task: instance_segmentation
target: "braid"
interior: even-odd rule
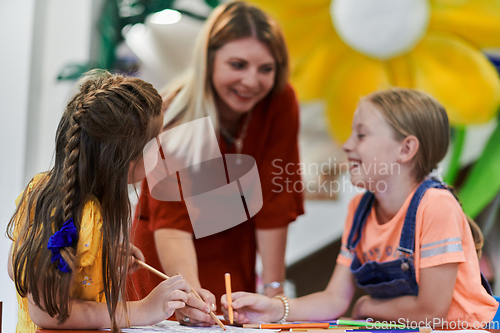
[[[64,165],[63,208],[63,219],[66,221],[73,217],[73,210],[78,204],[75,200],[75,195],[76,189],[80,186],[77,184],[78,174],[78,163],[80,151],[80,145],[81,125],[80,119],[87,109],[91,110],[93,104],[99,96],[108,95],[110,91],[117,87],[117,84],[123,81],[123,77],[105,77],[94,80],[90,80],[84,83],[81,88],[81,98],[78,104],[75,100],[75,112],[69,118],[69,127],[66,134],[66,141]]]
[[[84,111],[80,108],[70,117],[69,128],[66,136],[67,144],[65,148],[64,175],[65,184],[63,188],[64,197],[63,200],[63,217],[65,221],[73,217],[72,214],[74,206],[75,187],[77,186],[77,171],[79,153],[80,137],[81,128],[79,123],[79,119]]]
[[[66,136],[67,143],[65,149],[64,170],[63,177],[64,181],[63,192],[63,220],[65,222],[74,217],[73,212],[74,208],[77,204],[74,199],[75,199],[76,188],[78,187],[77,178],[78,180],[78,163],[80,151],[80,138],[81,128],[79,120],[84,111],[80,103],[75,113],[70,116],[69,127]],[[75,268],[75,260],[76,250],[71,247],[66,247],[60,249],[60,254],[73,271]]]

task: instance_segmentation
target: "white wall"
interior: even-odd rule
[[[7,254],[11,242],[5,236],[6,226],[15,208],[14,200],[34,174],[48,169],[51,163],[54,146],[54,135],[61,113],[73,86],[73,82],[57,82],[57,76],[62,67],[68,63],[89,61],[90,29],[92,1],[80,0],[17,0],[15,1],[0,1],[0,43],[2,50],[0,57],[3,66],[0,83],[0,153],[4,161],[0,165],[0,286],[0,300],[4,302],[3,309],[3,332],[14,332],[17,319],[17,304],[15,298],[14,285],[7,275]]]
[[[3,303],[3,320],[2,327],[4,332],[14,332],[17,313],[16,300],[12,282],[8,277],[6,269],[7,265],[7,255],[10,243],[5,236],[6,226],[14,209],[14,199],[17,193],[21,190],[24,177],[26,130],[27,109],[28,103],[33,23],[35,0],[21,0],[17,1],[0,1],[0,43],[2,50],[0,57],[3,66],[0,83],[0,154],[2,158],[0,165],[0,286],[0,299]]]

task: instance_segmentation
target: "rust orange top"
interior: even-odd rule
[[[303,186],[299,169],[299,152],[298,148],[299,114],[298,104],[292,87],[288,85],[281,93],[269,96],[257,104],[253,111],[244,142],[242,153],[252,156],[256,161],[263,191],[263,208],[249,220],[222,232],[199,239],[193,239],[197,255],[199,277],[202,287],[214,293],[220,310],[220,297],[225,293],[224,274],[229,272],[232,277],[232,291],[255,291],[256,284],[255,273],[255,262],[257,248],[255,230],[282,227],[286,226],[303,213]],[[151,197],[145,180],[142,185],[140,200],[133,223],[132,234],[133,243],[144,253],[147,263],[156,268],[162,270],[155,246],[154,231],[163,228],[173,228],[193,233],[185,202],[172,202],[158,201]],[[145,270],[137,270],[128,284],[130,299],[138,299],[145,297],[162,280]],[[221,138],[219,145],[222,154],[235,153],[234,145],[230,146]]]

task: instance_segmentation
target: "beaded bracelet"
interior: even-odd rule
[[[284,308],[284,313],[283,317],[279,320],[276,322],[280,324],[287,321],[287,320],[289,313],[289,303],[287,297],[283,295],[276,295],[275,298],[277,298],[281,300],[283,304]]]

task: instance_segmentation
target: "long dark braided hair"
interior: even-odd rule
[[[104,291],[113,331],[119,330],[115,316],[120,295],[124,295],[127,259],[130,254],[129,242],[130,208],[127,185],[129,165],[140,158],[145,144],[158,134],[161,126],[161,98],[152,85],[136,78],[112,75],[104,71],[93,71],[84,76],[77,92],[68,103],[57,130],[56,139],[55,165],[31,191],[25,191],[20,205],[9,223],[8,236],[14,240],[13,263],[14,281],[18,292],[23,298],[31,293],[34,303],[62,323],[69,317],[72,274],[60,271],[55,263],[51,263],[51,253],[47,248],[48,239],[67,221],[72,218],[77,230],[80,230],[82,209],[92,195],[99,201],[102,219],[102,266]],[[61,255],[69,266],[74,270],[77,241],[72,247],[61,248]],[[16,239],[14,231],[17,225],[21,226]]]

